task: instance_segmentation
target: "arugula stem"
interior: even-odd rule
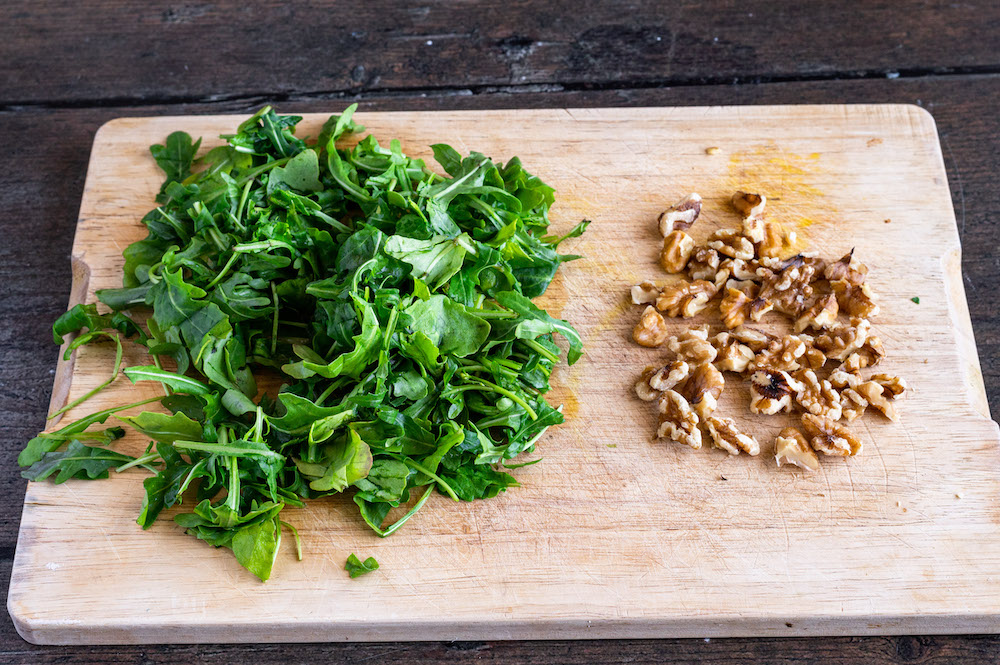
[[[511,391],[479,377],[475,377],[462,373],[459,374],[464,378],[476,382],[480,385],[471,385],[450,387],[448,390],[485,390],[498,393],[507,396],[524,409],[532,420],[537,420],[538,416],[531,406],[518,395]]]
[[[458,497],[448,483],[439,477],[438,475],[409,458],[410,457],[391,455],[393,457],[414,469],[426,475],[441,485],[449,496],[455,501],[459,501]]]
[[[116,472],[121,472],[136,466],[143,466],[151,469],[154,473],[157,472],[146,465],[160,458],[160,454],[153,452],[134,459],[116,468]]]
[[[271,355],[273,356],[276,352],[278,336],[279,314],[279,302],[276,290],[275,282],[271,281],[270,285],[274,307],[271,340]]]
[[[475,315],[480,318],[487,319],[511,319],[519,317],[517,313],[505,310],[490,310],[478,309],[467,307],[467,311]]]
[[[242,192],[236,215],[234,221],[241,231],[245,231],[246,227],[242,223],[242,218],[251,187],[254,181],[250,180],[246,182],[246,184]]]
[[[409,511],[395,523],[383,530],[377,530],[376,533],[383,538],[389,536],[403,526],[426,502],[433,492],[435,486],[431,483],[425,492],[411,510]]]
[[[559,356],[532,339],[523,339],[519,341],[524,343],[540,355],[554,363],[559,362]]]
[[[293,526],[285,521],[279,520],[279,525],[280,525],[288,529],[293,535],[298,562],[303,560],[301,540],[297,529]]]
[[[210,283],[204,287],[205,292],[213,288],[222,281],[225,276],[226,276],[240,254],[240,252],[234,250],[228,261],[223,268]]]
[[[120,373],[122,361],[123,349],[121,340],[119,336],[104,332],[99,331],[95,331],[95,335],[99,334],[107,337],[116,342],[116,357],[112,372],[109,378],[97,386],[80,397],[70,402],[63,407],[49,415],[46,420],[50,420],[60,415],[81,404],[97,394],[114,381]]]

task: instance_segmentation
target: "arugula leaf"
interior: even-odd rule
[[[157,196],[157,201],[162,202],[169,183],[184,181],[191,173],[191,166],[201,142],[201,139],[193,143],[190,135],[182,131],[177,131],[170,134],[163,145],[157,144],[150,147],[150,151],[156,162],[167,177]]]
[[[418,301],[404,311],[413,318],[412,329],[425,335],[437,348],[439,353],[465,357],[479,350],[490,335],[490,324],[485,320],[468,312],[466,308],[443,295],[435,295],[425,301]]]
[[[345,569],[351,578],[353,579],[369,573],[379,568],[379,564],[374,557],[369,557],[362,562],[353,552],[348,557],[345,565]]]
[[[432,292],[436,290],[461,269],[472,240],[464,233],[454,238],[437,235],[425,241],[401,236],[392,236],[386,241],[385,250],[387,254],[408,264],[412,267],[411,277],[425,282]]]
[[[58,472],[54,480],[55,484],[60,484],[72,478],[88,479],[107,478],[109,470],[133,460],[130,456],[114,452],[107,449],[84,445],[79,440],[72,440],[64,451],[45,453],[42,458],[21,472],[22,477],[35,481],[41,481]]]

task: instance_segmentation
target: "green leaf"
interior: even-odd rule
[[[162,200],[163,195],[170,183],[183,181],[190,175],[192,163],[202,140],[193,143],[191,136],[184,131],[177,131],[170,134],[163,145],[157,144],[150,147],[150,151],[158,165],[167,177],[156,200]]]
[[[422,333],[437,347],[440,353],[453,355],[459,357],[465,357],[479,350],[490,334],[490,326],[488,322],[468,312],[466,308],[444,295],[436,295],[425,301],[418,301],[404,311],[414,319],[411,327],[414,331]]]
[[[317,151],[306,149],[291,158],[284,166],[273,169],[270,176],[269,186],[273,187],[282,182],[294,189],[302,191],[314,192],[322,190],[323,186],[319,179],[319,165]]]
[[[154,366],[134,366],[125,368],[123,372],[133,384],[142,381],[154,381],[163,383],[176,391],[194,395],[202,395],[210,393],[211,389],[204,383],[195,379],[172,372],[167,371]]]
[[[87,446],[76,440],[72,440],[64,451],[45,453],[42,458],[21,472],[22,477],[34,481],[44,480],[57,472],[54,482],[60,484],[72,478],[87,479],[107,478],[109,470],[133,460],[133,457],[102,448]]]
[[[543,310],[534,305],[530,300],[523,295],[508,291],[496,294],[496,300],[500,305],[517,313],[522,318],[517,328],[517,337],[524,339],[534,339],[542,334],[557,332],[564,336],[569,343],[570,347],[567,357],[568,364],[573,365],[582,355],[582,341],[578,332],[565,320],[556,319]]]
[[[239,529],[232,538],[232,550],[238,562],[263,581],[267,581],[270,577],[280,544],[281,536],[279,521],[276,517]]]
[[[315,422],[328,418],[344,418],[345,410],[338,406],[332,407],[322,407],[307,399],[291,393],[280,393],[276,399],[283,412],[280,417],[270,416],[266,418],[272,428],[290,435],[303,435],[309,432]]]
[[[351,578],[353,579],[377,570],[379,565],[375,558],[369,557],[362,562],[354,553],[351,553],[346,561],[345,568]]]
[[[385,248],[386,253],[412,266],[412,276],[425,282],[432,291],[436,290],[462,268],[471,240],[467,234],[464,233],[455,238],[437,235],[428,240],[421,240],[399,236],[392,236],[386,241]]]
[[[370,448],[354,430],[348,430],[348,436],[343,441],[323,447],[321,458],[316,462],[295,461],[297,467],[304,477],[310,479],[309,486],[312,490],[320,492],[340,492],[367,476],[374,462]]]
[[[179,440],[201,439],[203,429],[201,425],[180,412],[170,415],[157,412],[145,411],[134,417],[126,416],[116,416],[116,418],[152,439],[160,442],[173,443]]]

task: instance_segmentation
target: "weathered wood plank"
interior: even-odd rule
[[[626,4],[591,0],[394,3],[290,3],[279,0],[198,2],[155,1],[123,4],[114,0],[89,1],[84,12],[76,4],[17,0],[0,5],[0,58],[5,70],[0,103],[105,103],[109,100],[154,102],[186,99],[208,101],[267,92],[275,96],[304,93],[552,84],[575,86],[627,87],[642,84],[721,82],[779,78],[879,75],[890,72],[993,71],[1000,65],[1000,4],[986,0],[952,4],[926,1],[801,3],[794,0],[675,2],[640,1]]]

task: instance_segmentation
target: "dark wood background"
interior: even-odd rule
[[[965,283],[991,407],[1000,414],[1000,312],[996,297],[1000,258],[1000,2],[986,0],[969,2],[752,0],[671,2],[520,1],[304,2],[231,0],[167,2],[9,0],[0,5],[0,149],[4,154],[0,191],[0,594],[6,595],[24,489],[14,458],[24,442],[43,426],[57,353],[48,331],[52,320],[65,309],[70,282],[69,255],[94,130],[112,117],[137,115],[243,113],[272,102],[282,111],[335,111],[356,100],[363,109],[404,110],[605,106],[879,102],[913,103],[928,109],[937,121],[964,248]],[[0,663],[339,663],[377,661],[575,663],[972,663],[1000,661],[1000,638],[993,636],[919,636],[856,638],[421,643],[377,644],[43,648],[24,643],[5,614],[0,620]]]

